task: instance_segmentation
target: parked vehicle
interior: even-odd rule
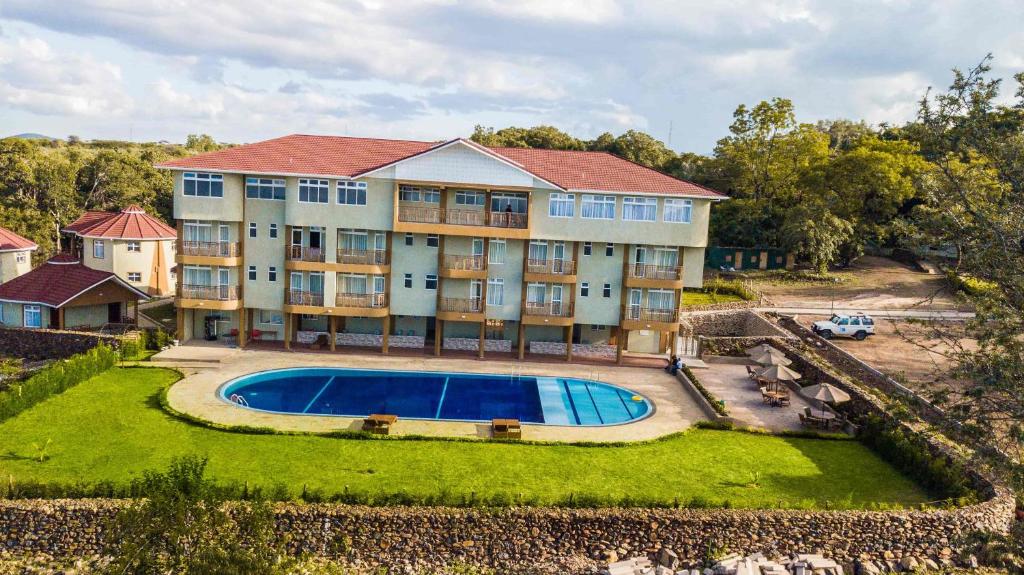
[[[855,315],[835,314],[828,320],[816,321],[812,326],[812,331],[825,339],[830,339],[835,336],[851,337],[857,340],[863,340],[868,336],[874,334],[874,319],[862,312]]]

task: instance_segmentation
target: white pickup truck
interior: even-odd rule
[[[873,318],[862,313],[854,315],[835,314],[828,320],[816,321],[812,326],[812,331],[825,339],[830,339],[835,336],[851,337],[857,340],[863,340],[868,336],[874,334],[875,327]]]

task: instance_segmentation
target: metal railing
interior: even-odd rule
[[[570,260],[556,259],[527,259],[527,273],[539,273],[559,275],[573,275],[575,272],[575,262]]]
[[[623,310],[623,317],[629,320],[670,323],[678,323],[680,320],[680,314],[678,309],[649,308],[636,305],[626,305]]]
[[[337,263],[346,264],[379,265],[389,265],[388,251],[384,250],[375,250],[338,248],[337,253]]]
[[[341,307],[368,308],[383,308],[388,306],[386,294],[380,293],[338,293],[336,296],[336,306]]]
[[[180,248],[180,255],[193,256],[218,257],[237,257],[239,254],[239,244],[236,242],[214,242],[192,241],[182,241]]]
[[[528,218],[526,213],[498,212],[479,210],[451,209],[414,205],[399,205],[398,221],[414,223],[430,223],[475,226],[484,226],[523,229],[527,228]]]
[[[288,298],[289,305],[301,305],[308,306],[323,307],[324,299],[324,294],[321,292],[314,292],[302,290],[295,290],[293,289],[289,291]]]
[[[181,288],[181,292],[178,296],[184,299],[230,301],[238,300],[239,296],[239,290],[238,286],[223,285],[204,285],[184,284]]]
[[[286,259],[292,261],[321,262],[325,262],[325,250],[322,248],[313,248],[305,246],[293,245],[285,246],[286,255]]]
[[[547,302],[543,303],[531,302],[526,302],[523,312],[524,315],[533,316],[560,317],[574,317],[574,304],[566,302]]]
[[[479,313],[483,311],[483,302],[481,298],[460,298],[442,297],[438,304],[438,311],[472,313]]]
[[[472,271],[482,271],[486,269],[486,261],[483,255],[444,255],[442,262],[443,269],[449,270]]]
[[[683,267],[679,266],[661,266],[652,264],[634,263],[629,265],[628,273],[628,277],[633,278],[678,281],[682,278]]]

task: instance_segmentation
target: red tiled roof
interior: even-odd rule
[[[112,280],[135,292],[143,299],[148,299],[147,295],[119,279],[115,274],[86,267],[72,256],[59,255],[27,273],[0,284],[0,301],[5,301],[46,305],[52,307],[60,307],[83,292],[106,281]]]
[[[11,251],[34,250],[38,247],[35,243],[7,229],[0,227],[0,251]]]
[[[65,231],[72,232],[82,237],[143,240],[172,239],[176,237],[176,229],[149,215],[137,205],[131,205],[118,212],[102,212],[90,211],[85,213],[77,220],[64,228]]]
[[[292,135],[162,163],[158,167],[181,169],[214,170],[263,174],[292,174],[357,177],[379,168],[429,151],[446,143],[328,136]],[[461,140],[469,146],[489,151],[537,177],[565,189],[681,195],[716,199],[726,197],[707,188],[662,173],[607,153],[517,148],[486,148],[468,140]]]

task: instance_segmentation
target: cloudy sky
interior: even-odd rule
[[[969,67],[990,51],[996,56],[995,73],[1006,78],[1024,67],[1024,0],[655,0],[640,2],[613,0],[294,0],[283,2],[241,0],[0,0],[0,136],[31,131],[57,136],[181,141],[187,133],[206,132],[223,141],[246,142],[297,132],[436,140],[469,134],[475,124],[493,126],[551,124],[582,137],[639,128],[667,141],[674,149],[707,152],[725,133],[735,106],[781,95],[795,100],[800,119],[863,118],[872,123],[903,121],[913,116],[916,101],[928,86],[946,86],[951,67]]]

